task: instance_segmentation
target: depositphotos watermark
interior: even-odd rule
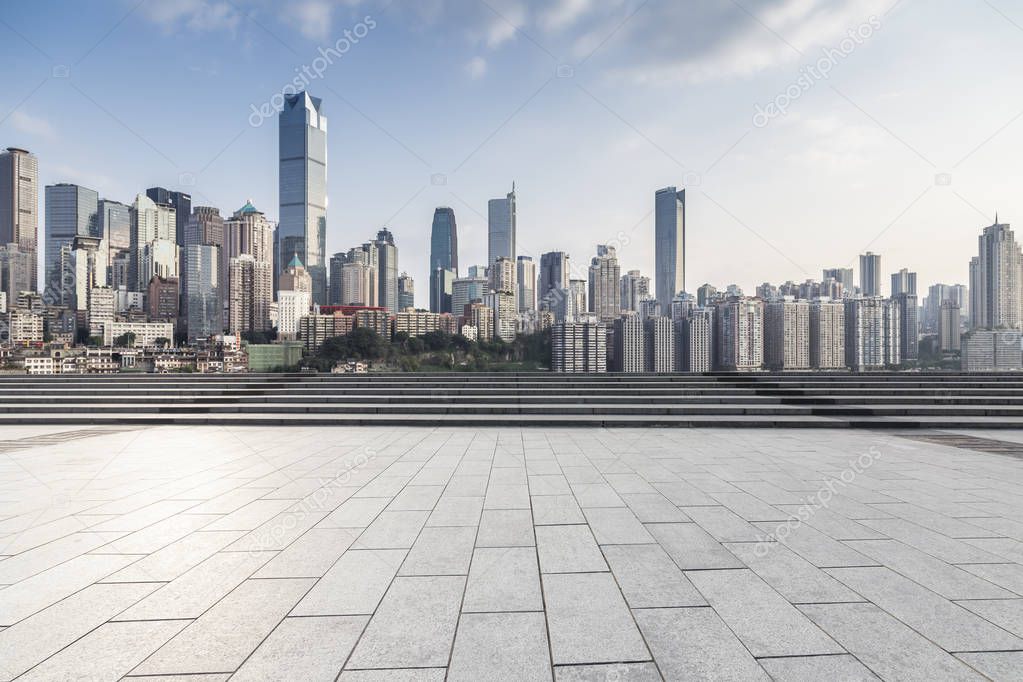
[[[278,92],[271,96],[269,100],[260,105],[250,104],[252,112],[249,117],[249,124],[253,127],[260,127],[266,119],[273,117],[283,109],[287,97],[291,97],[305,90],[312,81],[323,78],[329,67],[342,58],[356,45],[378,26],[372,15],[368,15],[352,27],[343,31],[343,35],[331,47],[318,47],[319,56],[313,59],[311,63],[294,69],[297,75]]]
[[[824,48],[822,56],[814,63],[800,69],[798,78],[766,105],[756,105],[752,121],[755,128],[764,128],[774,119],[785,115],[792,104],[815,86],[819,81],[829,79],[831,71],[841,62],[847,58],[861,45],[871,38],[882,27],[881,20],[876,16],[872,15],[863,23],[847,32],[847,36],[836,47]]]

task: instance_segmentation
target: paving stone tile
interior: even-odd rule
[[[858,540],[887,539],[886,535],[868,527],[859,522],[848,518],[831,509],[815,508],[811,514],[806,515],[805,523],[811,527],[836,540]],[[801,505],[779,505],[776,507],[793,517],[800,517]]]
[[[617,581],[626,600],[631,608],[703,606],[707,603],[671,559],[659,545],[631,545],[627,546],[607,546],[603,548],[604,555]]]
[[[347,500],[324,519],[318,523],[316,527],[331,528],[364,528],[370,525],[389,503],[391,498],[385,497],[370,498],[366,497],[354,497]]]
[[[587,574],[555,574],[544,576],[543,587],[547,608],[547,616],[553,661],[555,665],[567,664],[636,662],[650,659],[649,653],[615,582],[610,573],[591,573]]]
[[[801,656],[842,653],[845,651],[751,570],[713,570],[709,571],[690,571],[686,575],[723,620],[754,656]]]
[[[1004,563],[1000,564],[962,564],[957,567],[996,585],[1011,591],[1018,595],[1023,597],[1023,565]]]
[[[677,481],[675,482],[661,482],[653,484],[653,487],[671,502],[678,506],[698,506],[721,504],[691,482]]]
[[[790,518],[788,514],[745,492],[717,492],[710,494],[718,503],[730,509],[746,521],[755,522],[782,522]]]
[[[572,491],[581,508],[600,507],[624,507],[625,503],[608,483],[599,483],[590,483],[572,484]]]
[[[830,574],[881,608],[948,651],[952,652],[1023,649],[1023,640],[1013,636],[954,603],[947,600],[887,568],[846,568],[827,570]]]
[[[311,587],[314,581],[307,579],[284,579],[280,580],[250,580],[243,583],[148,658],[133,671],[139,674],[191,674],[230,671],[237,669]]]
[[[259,569],[252,577],[259,578],[311,577],[321,577],[350,546],[358,536],[358,529],[335,528],[313,528],[308,530]]]
[[[684,608],[680,609],[643,609],[635,612],[636,619],[662,673],[669,680],[763,680],[767,682],[770,678],[742,644],[716,614],[710,608]]]
[[[464,575],[468,573],[477,531],[470,527],[445,527],[441,528],[424,528],[408,554],[398,574],[403,576],[418,575]]]
[[[346,670],[340,675],[339,682],[444,682],[447,668],[420,668],[418,669],[371,670]]]
[[[663,679],[658,672],[655,663],[628,663],[593,665],[577,665],[557,666],[553,669],[555,682],[607,682],[611,680],[619,680],[623,682],[659,682]]]
[[[1008,560],[1015,563],[1023,564],[1023,543],[1011,538],[983,538],[979,539],[969,539],[962,541],[998,557],[1001,561]]]
[[[646,524],[647,529],[678,567],[684,570],[698,569],[741,568],[745,565],[719,542],[694,523],[676,523],[672,524]]]
[[[566,526],[539,526],[535,529],[540,568],[543,573],[557,573],[607,571],[608,567],[589,527],[585,525],[570,525]]]
[[[832,604],[802,605],[799,609],[882,679],[928,682],[935,680],[983,680],[983,677],[909,627],[900,622],[874,605],[865,604]]]
[[[221,515],[211,514],[188,514],[175,515],[119,538],[93,551],[93,553],[138,554],[150,554],[219,519]]]
[[[395,579],[359,641],[346,667],[354,669],[369,668],[429,667],[447,665],[455,632],[465,581],[464,577],[441,576],[437,577],[399,577]]]
[[[357,549],[378,549],[411,548],[430,514],[428,511],[383,511],[365,530],[352,545]]]
[[[476,548],[469,573],[462,609],[465,612],[543,611],[543,607],[536,551],[532,548]]]
[[[761,530],[747,522],[729,509],[724,507],[687,507],[686,512],[690,519],[717,540],[723,542],[757,542],[763,535]]]
[[[621,494],[619,495],[642,523],[662,523],[683,522],[690,521],[689,517],[673,504],[660,492],[647,493]]]
[[[479,527],[485,497],[458,497],[445,494],[439,499],[426,524],[427,527],[457,526]]]
[[[233,542],[243,535],[244,531],[219,531],[211,532],[203,531],[193,533],[141,559],[106,578],[104,582],[129,582],[172,581]]]
[[[826,573],[779,543],[726,543],[726,547],[768,584],[791,603],[863,602],[863,598]]]
[[[561,473],[554,475],[532,475],[528,477],[528,482],[530,494],[534,496],[541,495],[571,495],[572,493],[567,480]]]
[[[12,584],[30,577],[80,555],[103,546],[125,534],[120,532],[82,532],[69,535],[10,557],[0,563],[0,584]]]
[[[444,489],[444,485],[409,485],[405,486],[392,500],[387,509],[391,511],[410,511],[421,510],[432,511]]]
[[[344,663],[369,620],[367,616],[285,618],[267,637],[231,678],[237,682],[272,680],[294,680],[331,682],[336,679]]]
[[[906,503],[896,503],[892,504],[876,505],[877,508],[895,516],[909,521],[935,532],[954,538],[999,537],[1000,533],[994,532],[973,524],[971,520],[953,518],[937,512]]]
[[[484,509],[489,510],[529,509],[529,490],[526,484],[491,484],[487,488],[484,505]]]
[[[324,575],[297,605],[291,615],[298,616],[333,615],[360,615],[373,613],[405,558],[407,550],[348,550],[340,558]]]
[[[485,509],[482,515],[476,545],[478,547],[530,547],[535,545],[532,516],[529,510],[497,510]]]
[[[627,507],[619,508],[588,508],[584,512],[587,521],[599,545],[647,544],[655,542],[643,525]]]
[[[237,530],[251,531],[295,504],[293,500],[255,500],[237,510],[226,515],[204,528],[210,531]]]
[[[956,602],[961,606],[1009,632],[1023,638],[1023,599],[971,599],[964,601]]]
[[[543,681],[552,679],[551,666],[544,615],[540,613],[465,613],[460,618],[451,658],[448,681],[506,680]]]
[[[1020,675],[1020,671],[1023,667],[1023,652],[997,652],[965,653],[957,654],[957,657],[995,682],[1018,682]]]
[[[769,658],[758,659],[760,664],[776,682],[816,682],[820,680],[841,680],[845,682],[875,681],[880,679],[852,656],[848,655]]]
[[[543,525],[564,525],[585,523],[585,518],[573,495],[556,495],[532,496],[531,499],[533,519],[533,523],[538,526]]]
[[[1003,563],[1005,558],[963,541],[951,538],[905,520],[897,519],[864,519],[862,523],[908,545],[912,546],[948,563]]]
[[[856,551],[849,546],[832,538],[805,524],[786,524],[756,523],[757,527],[764,531],[764,537],[776,540],[819,568],[878,565],[877,561]]]

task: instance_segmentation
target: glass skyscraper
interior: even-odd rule
[[[498,258],[504,257],[510,259],[513,263],[516,259],[516,200],[515,187],[513,182],[512,191],[503,199],[494,199],[488,202],[488,267],[494,264]]]
[[[0,154],[0,248],[10,244],[16,244],[20,252],[31,254],[32,265],[29,277],[29,288],[35,292],[37,286],[36,264],[38,249],[38,221],[39,217],[38,196],[38,159],[27,150],[11,147]]]
[[[430,278],[430,309],[434,312],[450,312],[451,282],[458,277],[458,260],[457,229],[454,211],[448,207],[440,207],[435,210],[431,231]]]
[[[61,247],[70,246],[75,236],[92,237],[102,237],[98,211],[98,193],[94,190],[72,184],[62,183],[45,187],[45,270],[46,280],[44,291],[59,291],[62,287],[62,276],[60,264]]]
[[[287,97],[279,118],[279,199],[280,203],[277,268],[289,262],[297,255],[311,276],[313,288],[313,303],[327,305],[326,233],[327,185],[327,119],[322,112],[322,101],[303,92]]]
[[[671,310],[671,303],[677,293],[685,292],[685,190],[678,191],[674,186],[657,191],[655,197],[655,295],[663,311]]]

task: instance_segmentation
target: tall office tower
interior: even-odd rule
[[[370,252],[361,248],[353,248],[348,252],[347,257],[341,268],[341,305],[374,307],[378,305],[378,278],[376,269],[373,265]]]
[[[758,299],[739,297],[731,297],[717,303],[716,308],[718,353],[717,358],[720,367],[726,371],[756,371],[762,368],[764,361],[764,303]]]
[[[71,246],[71,254],[74,270],[70,299],[72,308],[77,311],[80,322],[84,322],[87,317],[87,312],[90,308],[90,294],[95,287],[107,287],[108,257],[108,248],[104,240],[96,237],[78,235],[73,238]]]
[[[810,303],[804,300],[794,300],[790,299],[768,303],[765,309],[765,326],[764,355],[767,368],[776,371],[803,370],[811,368],[810,351]]]
[[[101,198],[98,203],[98,219],[99,225],[98,232],[107,245],[109,269],[107,279],[110,286],[115,290],[120,287],[131,287],[128,278],[131,259],[131,220],[130,207],[120,202]]]
[[[493,199],[488,202],[488,266],[492,265],[500,257],[510,258],[514,264],[516,257],[516,232],[517,228],[515,183],[513,183],[511,192],[502,199]]]
[[[20,292],[27,291],[35,291],[32,285],[37,265],[35,252],[22,250],[15,242],[4,245],[0,244],[0,292],[5,293],[8,304],[12,307]]]
[[[229,333],[237,335],[268,331],[270,327],[270,306],[272,299],[265,294],[270,290],[272,279],[272,265],[269,261],[257,260],[252,254],[244,253],[229,260],[228,324]]]
[[[707,307],[714,302],[718,295],[718,290],[713,285],[706,283],[697,289],[696,303],[699,308]]]
[[[480,276],[478,271],[474,271],[470,268],[470,276],[457,278],[451,283],[451,312],[456,316],[461,317],[465,315],[465,307],[474,301],[481,300],[489,290],[489,283],[486,277]]]
[[[514,340],[517,329],[517,301],[515,295],[507,291],[491,291],[483,295],[483,304],[492,310],[494,315],[494,334],[504,341],[509,342]]]
[[[589,311],[595,314],[601,321],[610,322],[617,318],[621,315],[621,308],[620,267],[617,260],[615,247],[606,245],[597,245],[597,255],[592,259],[588,274]]]
[[[229,304],[231,292],[230,277],[234,271],[231,266],[231,260],[243,255],[250,255],[257,264],[251,268],[254,286],[258,289],[253,293],[254,299],[251,308],[255,311],[254,326],[259,327],[253,331],[263,331],[267,330],[269,311],[274,295],[273,285],[275,268],[274,261],[274,224],[248,200],[245,205],[224,221],[223,248],[221,252],[221,263],[227,274],[226,286]],[[249,274],[246,264],[240,271],[248,278]],[[268,320],[263,321],[264,310]],[[227,317],[230,324],[230,314]]]
[[[441,268],[436,268],[431,272],[430,291],[430,311],[436,313],[453,313],[452,306],[453,284],[455,280],[453,271]]]
[[[449,207],[440,207],[435,209],[431,231],[431,245],[430,262],[431,270],[439,267],[444,269],[451,270],[457,277],[459,272],[458,256],[457,226],[454,210]]]
[[[514,260],[507,257],[501,256],[492,263],[489,268],[489,280],[490,288],[494,291],[516,295],[516,264]]]
[[[224,220],[218,208],[206,206],[195,206],[191,215],[187,217],[183,233],[183,242],[180,250],[181,290],[181,316],[187,320],[191,318],[188,308],[191,297],[188,288],[192,279],[188,276],[191,269],[187,261],[190,250],[186,247],[194,245],[216,246],[218,257],[222,257],[220,253],[224,243]],[[213,271],[219,276],[226,280],[226,274],[221,266]],[[223,291],[227,281],[220,281],[216,289],[217,293]],[[200,296],[199,301],[206,305],[206,299]]]
[[[398,279],[398,308],[400,312],[411,308],[415,309],[415,291],[413,278],[405,272],[402,272]]]
[[[175,220],[174,229],[171,238],[180,248],[186,245],[186,228],[192,212],[191,195],[181,192],[173,191],[160,187],[146,189],[146,196],[158,205],[173,207],[175,214]]]
[[[223,295],[221,287],[226,278],[221,276],[221,265],[220,246],[213,244],[204,244],[197,240],[184,248],[186,266],[184,279],[186,283],[184,287],[188,291],[187,308],[187,327],[188,341],[192,343],[222,333],[224,329],[223,316]]]
[[[642,276],[639,270],[631,270],[621,277],[620,290],[620,306],[623,311],[639,311],[640,302],[650,296],[650,278]]]
[[[893,305],[898,308],[899,326],[900,357],[903,362],[916,360],[919,355],[919,317],[918,300],[915,293],[901,292],[893,295],[892,300]]]
[[[860,271],[860,290],[861,296],[868,298],[882,295],[881,288],[881,256],[871,252],[867,252],[859,257]]]
[[[347,254],[343,252],[339,252],[331,256],[329,262],[328,304],[332,306],[342,305],[340,303],[342,296],[342,278],[341,276],[343,264],[347,261]]]
[[[891,294],[893,297],[901,293],[905,293],[915,295],[917,294],[917,273],[908,271],[908,269],[904,268],[899,271],[891,275]]]
[[[869,298],[849,299],[845,301],[845,345],[847,366],[855,371],[861,371],[896,366],[901,363],[900,350],[900,321],[899,308],[890,300],[877,297]]]
[[[576,319],[580,319],[585,315],[588,310],[587,303],[587,281],[580,279],[570,279],[568,292],[571,303],[571,310]]]
[[[287,268],[281,274],[279,280],[277,329],[279,338],[287,340],[295,340],[298,330],[299,320],[303,317],[309,315],[312,308],[312,278],[305,269],[296,254]]]
[[[958,303],[950,300],[946,300],[941,303],[937,326],[940,351],[945,354],[961,351],[961,337],[962,319],[960,307]]]
[[[561,322],[552,327],[552,347],[551,368],[552,372],[573,373],[603,373],[607,371],[607,332],[604,324],[595,322]]]
[[[674,326],[671,319],[666,317],[652,317],[644,320],[645,342],[645,371],[659,373],[668,373],[676,371],[676,342]]]
[[[685,277],[686,205],[685,190],[677,191],[674,186],[657,191],[655,195],[655,279],[656,297],[664,310],[670,309],[671,302],[677,293],[685,291]]]
[[[58,265],[62,246],[70,244],[75,236],[99,236],[98,227],[98,193],[93,190],[73,184],[62,183],[45,187],[45,263],[46,289],[55,291],[61,288],[61,275]]]
[[[855,290],[854,273],[852,268],[832,268],[828,269],[823,269],[822,280],[834,279],[842,285],[843,289],[847,296],[852,296]]]
[[[0,153],[0,246],[15,244],[21,252],[29,254],[31,259],[37,263],[38,259],[39,198],[38,193],[38,159],[27,150],[11,147]],[[28,290],[37,291],[37,265],[32,265]]]
[[[676,363],[678,371],[693,373],[701,373],[710,372],[714,366],[714,331],[715,327],[714,308],[695,308],[688,311],[686,315],[675,320],[677,359]]]
[[[376,239],[372,243],[376,251],[376,266],[378,281],[377,289],[378,295],[378,305],[385,308],[392,314],[398,312],[398,252],[393,235],[386,227],[378,231]]]
[[[646,371],[647,366],[645,333],[643,321],[637,313],[627,313],[616,318],[613,322],[613,354],[614,360],[612,371],[628,373],[638,373]]]
[[[845,306],[840,302],[820,300],[810,303],[809,324],[809,340],[810,367],[822,370],[845,368],[845,353]]]
[[[537,297],[541,308],[550,309],[550,302],[546,302],[549,294],[556,289],[565,290],[569,289],[570,271],[570,259],[567,253],[561,252],[549,252],[541,255],[540,262],[540,270],[537,287]]]
[[[130,209],[130,224],[131,260],[129,271],[130,288],[135,291],[146,291],[150,279],[157,268],[155,264],[159,262],[165,266],[163,277],[172,276],[166,269],[171,259],[175,265],[173,276],[177,274],[177,246],[174,235],[176,228],[176,213],[174,208],[169,205],[156,204],[153,200],[142,194],[138,194]]]
[[[536,264],[530,256],[518,256],[516,263],[517,302],[519,312],[529,312],[537,309],[537,299],[536,295],[537,275]]]
[[[1013,232],[1008,224],[999,224],[996,216],[996,223],[984,229],[978,240],[980,254],[971,260],[970,267],[969,312],[971,329],[994,328],[1017,329],[1021,328],[1021,288],[1023,284],[1023,261],[1020,246],[1015,240]]]
[[[286,98],[279,119],[279,259],[275,271],[278,276],[281,269],[297,254],[313,279],[313,302],[322,305],[327,303],[326,237],[327,185],[327,119],[323,113],[321,100],[302,92]]]

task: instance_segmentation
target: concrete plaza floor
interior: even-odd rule
[[[326,427],[288,428],[8,426],[0,429],[0,679],[307,680],[613,680],[1022,679],[1023,666],[1023,432],[1004,431],[971,434],[1004,442],[996,454],[884,432],[839,430],[515,429]]]

